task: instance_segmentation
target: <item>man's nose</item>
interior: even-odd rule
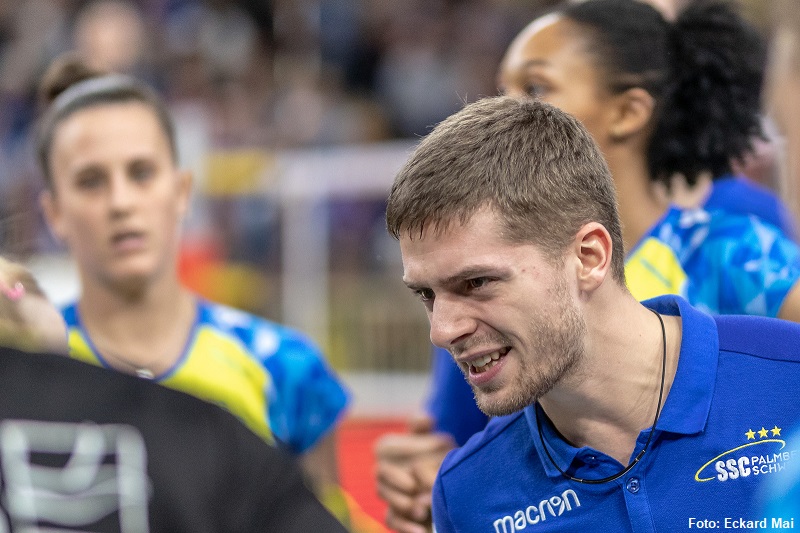
[[[434,345],[447,349],[462,341],[475,331],[476,320],[472,317],[468,306],[454,299],[436,297],[430,315],[430,338]]]

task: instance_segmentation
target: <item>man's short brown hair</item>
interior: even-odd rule
[[[580,228],[588,222],[598,222],[608,230],[612,239],[612,276],[624,286],[624,253],[614,184],[604,159],[591,137],[577,120],[555,107],[531,99],[487,98],[471,104],[442,122],[421,142],[395,179],[387,205],[387,230],[397,239],[403,233],[413,238],[427,228],[442,232],[452,223],[464,223],[480,208],[488,206],[504,220],[505,237],[513,242],[529,242],[538,246],[550,259],[559,260]]]

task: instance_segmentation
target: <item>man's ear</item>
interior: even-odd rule
[[[632,136],[646,132],[654,113],[656,103],[654,97],[646,90],[635,86],[615,96],[615,106],[609,133],[611,140],[617,142],[626,140]]]
[[[609,232],[602,224],[595,222],[590,222],[581,227],[574,238],[574,252],[577,259],[577,282],[579,291],[591,292],[599,287],[610,274],[612,266],[613,243]]]
[[[66,242],[66,233],[64,230],[60,211],[55,193],[51,189],[47,189],[39,194],[39,203],[43,213],[46,222],[51,233],[58,241]]]

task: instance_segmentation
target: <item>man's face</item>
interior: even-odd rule
[[[584,353],[585,325],[568,280],[565,264],[555,265],[535,245],[513,243],[503,238],[504,230],[499,217],[491,209],[481,209],[463,225],[454,223],[444,231],[438,232],[428,226],[421,235],[401,236],[400,243],[404,269],[404,281],[423,301],[430,321],[432,342],[450,352],[470,383],[480,409],[489,415],[503,415],[519,410],[534,402],[574,370]]]

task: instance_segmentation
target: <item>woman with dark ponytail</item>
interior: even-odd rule
[[[756,314],[800,321],[798,248],[785,234],[794,231],[786,210],[771,192],[733,174],[730,166],[750,153],[753,140],[762,135],[760,100],[765,48],[759,36],[726,2],[696,0],[670,23],[653,6],[633,0],[590,0],[570,4],[529,24],[512,42],[502,63],[499,76],[500,91],[513,96],[538,98],[573,114],[589,130],[605,156],[617,187],[626,256],[625,278],[633,295],[641,300],[668,293],[682,295],[700,309],[715,314]],[[416,517],[426,517],[423,466],[414,457],[441,454],[453,443],[462,444],[487,421],[474,404],[468,385],[446,350],[436,350],[428,424],[441,432],[387,437],[377,448],[379,490],[389,505],[390,524],[399,531],[418,531]],[[701,197],[692,209],[673,206],[658,190],[669,187],[678,175]],[[415,478],[417,492],[406,490]]]
[[[597,104],[622,103],[643,104],[636,130],[594,131],[593,124],[587,124],[603,148],[615,148],[609,161],[612,170],[628,170],[635,158],[616,156],[621,134],[637,133],[646,146],[634,155],[646,158],[647,180],[669,187],[678,174],[693,188],[709,176],[716,183],[700,203],[710,209],[722,208],[739,214],[754,214],[793,235],[794,230],[787,212],[771,192],[731,173],[732,162],[740,161],[752,151],[754,138],[762,137],[760,99],[765,53],[760,35],[723,2],[694,2],[671,23],[650,6],[628,0],[586,1],[569,6],[555,16],[563,22],[556,27],[570,31],[576,56],[572,58],[578,65],[565,64],[536,46],[543,36],[539,29],[543,19],[535,22],[519,35],[506,56],[501,73],[500,86],[511,94],[526,94],[552,102],[577,116],[587,109],[599,110]],[[582,110],[569,91],[576,87],[560,87],[558,74],[568,75],[574,67],[584,67],[591,75],[591,80],[572,80],[594,95],[609,97],[582,103]],[[532,60],[550,61],[551,67],[559,69],[553,75],[527,62]],[[644,99],[630,99],[632,89],[643,90],[632,94]],[[747,194],[737,198],[732,197],[731,191]]]
[[[659,106],[654,116],[654,129],[650,139],[647,155],[651,177],[668,185],[672,175],[681,174],[692,187],[706,173],[716,180],[730,179],[731,161],[740,160],[753,150],[753,139],[763,136],[761,125],[760,99],[765,51],[760,35],[723,3],[700,2],[691,5],[673,22],[660,25],[665,33],[663,49],[643,50],[644,54],[662,55],[666,61],[650,83],[644,81],[641,85],[652,94]],[[774,216],[774,212],[758,212],[762,216]],[[585,22],[591,25],[592,17],[589,11]],[[648,70],[647,62],[638,69]],[[581,24],[578,9],[575,20]]]
[[[641,299],[667,293],[683,294],[694,305],[715,314],[754,314],[799,319],[794,312],[793,277],[784,278],[775,286],[772,273],[762,270],[763,278],[746,275],[753,259],[766,255],[790,265],[797,251],[783,236],[792,229],[787,212],[773,194],[751,182],[731,174],[731,163],[744,158],[752,149],[753,140],[761,134],[760,92],[766,51],[760,36],[726,2],[695,1],[671,23],[650,5],[630,0],[592,0],[567,6],[562,10],[533,22],[512,43],[501,66],[500,86],[507,94],[536,97],[560,107],[582,121],[602,149],[617,184],[627,256],[626,275],[632,294]],[[656,192],[658,184],[668,188],[677,174],[691,187],[710,177],[715,181],[699,203],[702,209],[677,209]],[[765,233],[776,232],[776,240],[764,241]]]

